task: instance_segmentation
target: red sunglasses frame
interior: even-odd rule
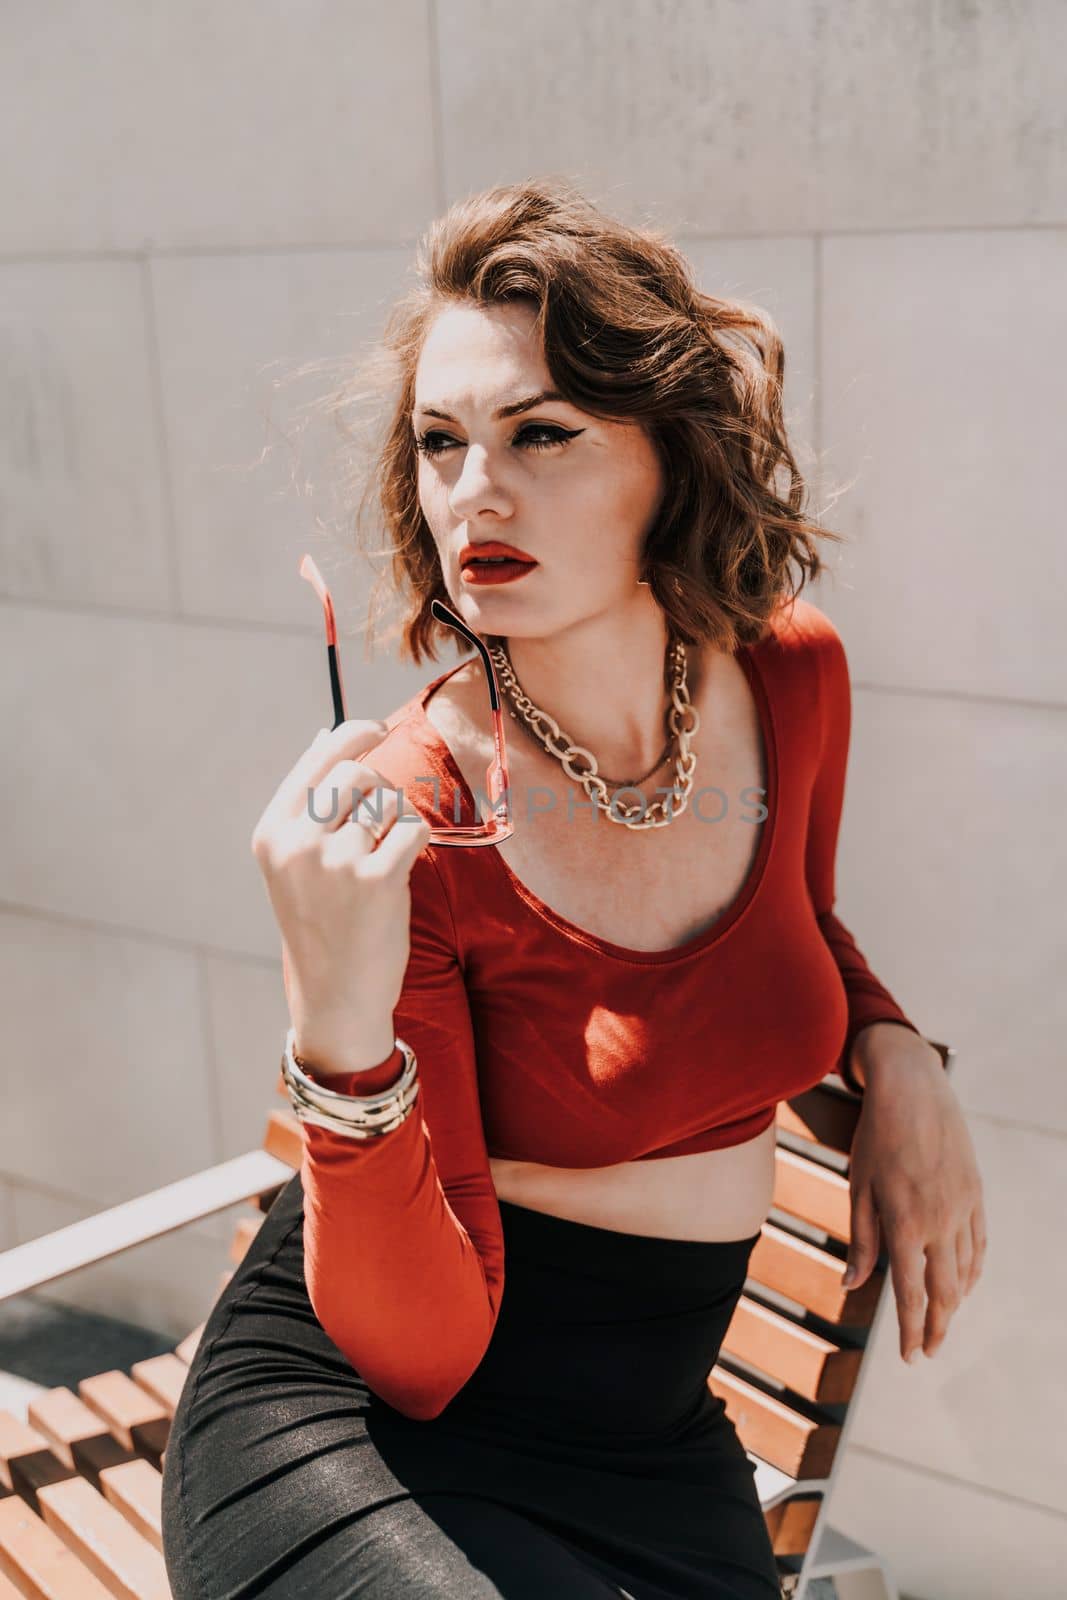
[[[431,602],[431,612],[437,619],[458,632],[477,650],[486,674],[491,709],[495,756],[487,769],[485,796],[492,810],[488,822],[471,826],[457,824],[444,829],[431,827],[430,843],[448,846],[475,846],[499,844],[515,832],[510,810],[510,788],[500,691],[494,667],[484,642],[456,613],[435,597]],[[323,606],[335,728],[347,720],[332,597],[312,557],[306,553],[300,562],[299,574],[313,586]]]

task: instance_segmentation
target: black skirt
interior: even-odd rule
[[[442,1413],[429,1421],[410,1420],[373,1394],[321,1328],[309,1301],[303,1270],[303,1194],[299,1173],[282,1190],[207,1321],[172,1426],[162,1481],[164,1554],[175,1600],[229,1600],[313,1596],[317,1600],[464,1600],[623,1597],[634,1600],[778,1600],[781,1590],[751,1465],[707,1378],[736,1305],[756,1238],[710,1243],[649,1237],[581,1224],[501,1201],[506,1281],[499,1318],[483,1361]]]

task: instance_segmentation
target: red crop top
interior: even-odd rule
[[[882,1019],[916,1028],[869,969],[852,936],[834,914],[834,865],[850,734],[850,680],[843,645],[829,618],[800,598],[779,608],[764,639],[737,651],[759,708],[768,776],[757,856],[739,896],[709,930],[668,951],[635,951],[590,934],[549,908],[517,879],[494,847],[426,847],[412,868],[411,954],[394,1020],[396,1033],[417,1051],[421,1089],[414,1111],[394,1133],[363,1143],[308,1125],[302,1168],[306,1282],[320,1324],[377,1395],[410,1417],[435,1417],[472,1374],[487,1349],[503,1291],[503,1239],[489,1155],[581,1169],[705,1151],[751,1140],[774,1120],[776,1105],[839,1068],[860,1028]],[[363,758],[435,825],[477,821],[473,797],[448,747],[424,712],[428,698],[458,667],[437,677],[387,719],[386,738]],[[402,1061],[397,1051],[377,1068],[328,1080],[340,1092],[370,1094],[394,1081]]]

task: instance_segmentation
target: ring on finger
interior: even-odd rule
[[[352,813],[352,820],[356,822],[370,834],[376,844],[381,842],[390,825],[390,817],[383,812],[382,817],[377,817],[368,809],[364,806],[365,796],[355,806]]]

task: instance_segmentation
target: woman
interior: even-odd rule
[[[698,293],[681,254],[653,233],[623,228],[561,184],[534,183],[490,191],[455,207],[433,226],[419,262],[424,283],[397,308],[386,337],[399,384],[377,476],[398,579],[411,596],[404,646],[416,662],[444,635],[430,602],[445,599],[491,649],[508,710],[512,835],[485,849],[431,845],[429,829],[473,824],[494,746],[486,680],[477,657],[439,676],[383,723],[348,722],[315,738],[260,817],[252,842],[284,940],[291,1090],[307,1116],[305,1156],[209,1318],[173,1424],[164,1477],[164,1548],[176,1600],[194,1596],[761,1597],[780,1591],[750,1462],[707,1382],[772,1198],[775,1104],[837,1069],[865,1097],[854,1148],[851,1264],[862,1283],[886,1233],[905,1355],[934,1350],[980,1269],[985,1234],[973,1147],[936,1053],[877,979],[834,911],[834,859],[849,739],[849,683],[841,641],[823,614],[789,590],[791,562],[814,577],[822,531],[800,513],[803,490],[781,423],[782,346],[760,312]]]

